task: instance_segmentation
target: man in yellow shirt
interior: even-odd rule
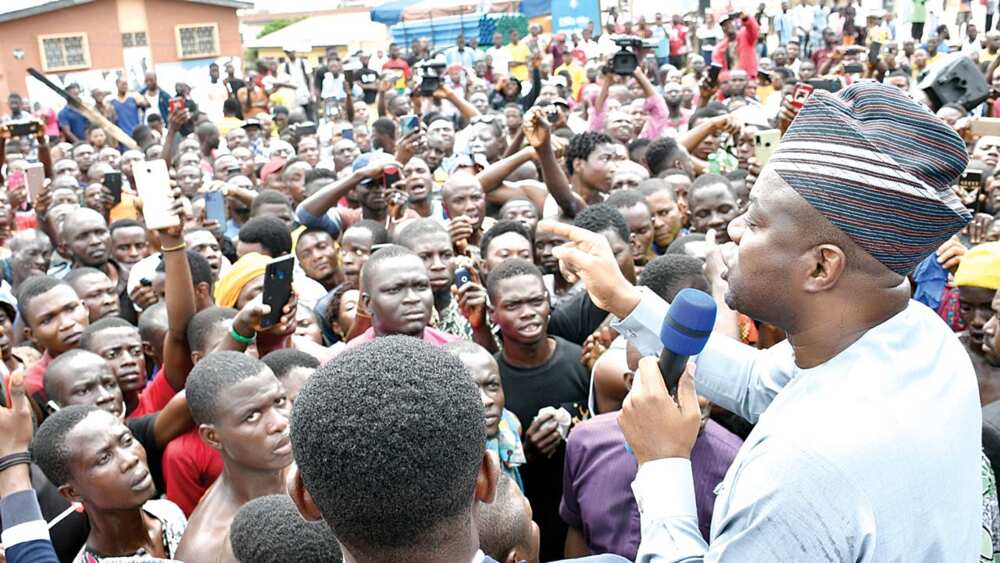
[[[586,72],[579,57],[585,57],[581,51],[574,51],[570,56],[566,57],[565,62],[559,67],[554,70],[554,75],[558,75],[565,70],[569,73],[571,81],[570,87],[572,91],[572,98],[577,99],[581,88],[586,79]]]
[[[520,41],[520,36],[518,30],[512,29],[510,32],[510,44],[506,47],[509,54],[510,75],[522,82],[529,80],[529,70],[528,63],[531,58],[531,51],[527,44]]]

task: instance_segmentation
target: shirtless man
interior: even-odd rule
[[[190,410],[203,440],[222,455],[224,467],[222,475],[207,491],[192,514],[175,558],[184,561],[212,562],[233,560],[228,538],[229,525],[240,507],[257,497],[274,494],[285,494],[285,471],[292,460],[289,426],[290,405],[283,387],[266,364],[240,353],[224,351],[212,353],[200,361],[191,372],[186,389]]]

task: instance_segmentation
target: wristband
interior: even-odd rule
[[[30,454],[26,451],[24,452],[19,452],[0,457],[0,472],[14,466],[22,464],[30,464],[31,460]]]
[[[175,246],[169,247],[161,247],[161,251],[165,253],[166,252],[171,252],[186,249],[186,242],[183,242]]]
[[[232,338],[237,342],[244,345],[249,345],[253,343],[255,335],[248,337],[244,336],[240,334],[236,331],[235,327],[231,327],[229,334],[231,338]]]

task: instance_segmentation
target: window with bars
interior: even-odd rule
[[[123,47],[141,47],[148,46],[148,39],[145,31],[138,31],[136,32],[126,32],[122,33],[122,39]]]
[[[214,23],[207,23],[203,24],[194,24],[176,27],[176,36],[178,57],[182,59],[211,57],[218,56],[220,51],[219,44],[218,26]]]
[[[43,67],[46,72],[85,68],[90,67],[90,57],[87,36],[84,32],[75,34],[45,35],[38,37],[39,45],[42,57]]]

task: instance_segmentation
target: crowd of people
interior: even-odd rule
[[[593,24],[578,34],[510,31],[482,49],[474,37],[437,51],[426,41],[343,57],[332,47],[316,69],[290,47],[283,61],[260,60],[249,70],[212,64],[208,82],[167,92],[151,71],[138,92],[123,75],[112,92],[67,87],[114,127],[73,108],[40,108],[12,93],[0,125],[0,309],[0,513],[7,561],[357,561],[843,561],[1000,561],[1000,516],[995,479],[1000,461],[1000,138],[979,127],[1000,99],[1000,31],[979,36],[971,19],[952,43],[945,27],[899,39],[891,15],[872,13],[857,27],[854,1],[787,3],[775,14],[737,12],[695,23],[681,14],[634,20],[612,11],[595,41]],[[713,335],[676,387],[667,388],[655,363],[668,304],[688,287],[711,294],[718,309]],[[932,102],[916,83],[950,52],[973,59],[995,91],[977,107]],[[291,296],[273,303],[270,264],[292,260]],[[136,169],[164,160],[170,177],[153,186]],[[137,193],[159,190],[171,207],[153,210]],[[624,51],[635,56],[635,69],[624,73],[611,60]],[[648,46],[621,47],[614,36],[639,36]],[[177,217],[171,226],[146,225],[153,213]],[[798,97],[800,83],[815,86],[807,100]]]

